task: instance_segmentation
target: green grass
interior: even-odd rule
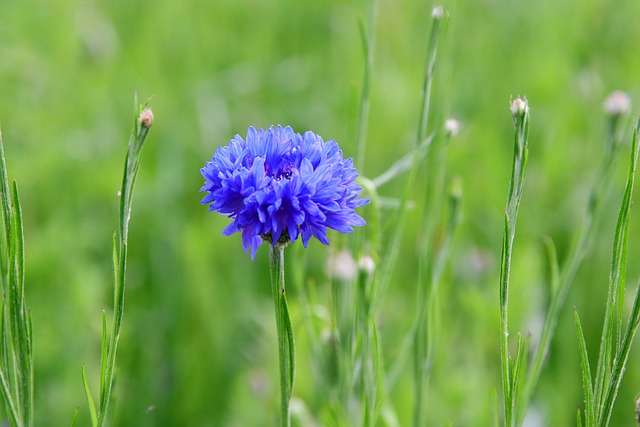
[[[35,384],[34,425],[68,425],[79,407],[77,425],[91,424],[80,368],[85,364],[93,396],[99,396],[101,312],[112,315],[112,232],[118,216],[118,192],[128,136],[132,93],[152,99],[156,120],[139,174],[129,237],[126,309],[119,342],[113,412],[115,425],[158,426],[162,425],[243,426],[277,425],[279,399],[277,339],[269,284],[268,252],[261,249],[254,262],[242,252],[239,235],[227,239],[220,234],[227,221],[199,206],[200,169],[219,146],[251,125],[291,124],[297,131],[312,129],[326,139],[336,139],[348,157],[365,150],[361,174],[373,180],[415,146],[433,3],[377,1],[375,31],[370,31],[370,1],[309,2],[252,0],[126,2],[28,1],[0,3],[0,118],[9,173],[19,184],[25,242],[25,292],[32,319]],[[444,2],[449,15],[442,34],[426,137],[452,115],[462,121],[462,132],[447,144],[444,186],[458,176],[464,190],[462,218],[443,268],[437,298],[437,332],[423,407],[427,425],[490,425],[501,399],[498,286],[504,207],[511,165],[513,129],[508,102],[510,96],[527,95],[532,111],[527,178],[513,249],[509,298],[509,331],[529,336],[534,350],[550,296],[546,237],[553,239],[560,267],[569,258],[605,148],[607,122],[601,104],[613,88],[627,91],[636,102],[640,99],[638,43],[640,31],[634,20],[638,2],[558,1],[532,2]],[[338,380],[331,351],[332,284],[325,271],[326,259],[338,248],[369,240],[380,214],[382,253],[389,249],[393,212],[383,202],[403,194],[404,174],[377,189],[382,203],[362,210],[369,226],[347,237],[330,236],[332,249],[313,242],[305,252],[294,246],[287,249],[287,299],[296,339],[296,378],[292,408],[294,425],[306,416],[331,427],[342,406],[339,394],[326,395]],[[583,408],[581,350],[577,343],[573,307],[578,310],[593,375],[608,288],[611,250],[626,177],[625,161],[613,166],[610,189],[603,197],[601,217],[559,315],[548,357],[531,397],[529,415],[544,420],[542,425],[575,425],[578,405]],[[378,342],[359,341],[369,350],[369,372],[392,369],[414,320],[423,238],[426,191],[413,192],[388,288],[374,297],[375,316],[349,308],[346,314],[361,315],[365,328],[354,331]],[[382,406],[368,402],[369,414],[388,421],[392,410],[400,427],[413,423],[415,385],[411,359],[406,359],[390,393],[384,383],[355,386],[356,397],[377,392]],[[628,362],[611,416],[611,425],[633,425],[640,369]],[[640,274],[638,215],[631,215],[626,279],[634,286]],[[360,27],[372,38],[368,121],[358,117],[366,61]],[[632,127],[627,125],[620,158],[628,158]],[[367,301],[367,284],[350,295],[350,301]],[[630,361],[637,357],[637,346],[630,347]],[[625,317],[632,309],[626,303],[621,306]]]

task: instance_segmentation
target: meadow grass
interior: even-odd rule
[[[240,238],[219,235],[228,221],[199,206],[200,168],[220,146],[251,125],[291,124],[298,132],[310,129],[337,142],[358,167],[360,185],[372,204],[358,209],[368,225],[348,235],[329,234],[331,246],[291,244],[282,273],[287,281],[287,315],[295,341],[295,384],[287,409],[293,426],[518,425],[633,425],[639,371],[632,362],[639,307],[624,297],[626,280],[635,283],[640,272],[636,245],[639,227],[632,206],[637,141],[626,117],[602,112],[602,102],[612,89],[621,88],[637,99],[640,62],[634,55],[640,30],[633,23],[634,2],[623,0],[613,7],[589,0],[578,4],[545,0],[531,5],[447,2],[442,10],[423,2],[350,1],[304,2],[223,1],[207,4],[162,0],[151,7],[135,0],[126,7],[65,1],[44,6],[30,1],[0,5],[6,25],[0,31],[1,118],[8,166],[20,183],[22,203],[2,164],[3,235],[2,239],[2,417],[12,425],[278,425],[284,417],[279,369],[278,330],[274,321],[268,250],[259,251],[254,262],[242,250]],[[131,92],[154,95],[154,110],[160,118],[140,169],[130,231],[128,186],[118,190]],[[513,129],[507,102],[515,93],[527,94],[532,115],[526,185],[515,172],[510,183],[518,199],[502,212],[509,183]],[[113,223],[120,217],[114,256],[109,247]],[[115,308],[110,309],[113,268],[116,273]],[[444,124],[453,116],[462,124],[460,131]],[[626,184],[621,159],[631,158]],[[127,313],[122,320],[125,276]]]

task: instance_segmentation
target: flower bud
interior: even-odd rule
[[[154,116],[152,110],[148,108],[146,108],[140,113],[139,120],[139,124],[146,129],[149,129],[152,125],[154,120]]]
[[[435,20],[440,20],[443,18],[444,14],[444,10],[442,6],[440,5],[436,6],[432,9],[432,18]]]
[[[514,118],[521,117],[527,114],[529,110],[528,103],[526,97],[523,99],[519,97],[512,101],[510,109],[512,114]]]
[[[616,90],[609,95],[606,99],[604,103],[604,111],[608,114],[612,116],[620,116],[625,115],[629,113],[631,108],[631,100],[630,96],[626,93],[620,90]]]
[[[359,270],[369,276],[372,275],[375,270],[375,264],[373,260],[370,256],[366,255],[363,255],[358,261],[358,266]]]
[[[461,123],[457,120],[453,118],[451,118],[446,120],[444,125],[445,129],[445,132],[448,137],[452,138],[458,135],[459,132],[461,127]]]
[[[355,279],[357,273],[356,268],[356,264],[350,251],[346,250],[343,250],[338,253],[330,256],[327,262],[327,270],[330,276],[344,282],[349,282]]]

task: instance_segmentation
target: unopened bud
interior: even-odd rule
[[[458,135],[459,132],[461,127],[461,123],[457,120],[452,118],[445,120],[445,126],[444,124],[446,134],[450,137],[452,138]]]
[[[153,125],[154,117],[152,110],[148,108],[145,108],[140,114],[139,119],[139,125],[145,128],[148,129]]]
[[[432,9],[432,14],[431,14],[433,19],[438,20],[442,19],[444,15],[444,10],[442,6],[440,5],[436,6]]]
[[[375,264],[373,260],[370,256],[367,255],[363,255],[358,261],[358,268],[363,272],[369,276],[372,275],[375,270]]]
[[[344,250],[329,257],[327,264],[327,269],[331,277],[333,277],[344,282],[349,282],[355,279],[357,271],[355,262],[350,251]]]
[[[527,114],[529,110],[528,103],[526,97],[523,99],[519,97],[512,101],[510,109],[514,119],[517,117],[521,117]]]
[[[620,90],[616,90],[609,95],[606,99],[604,103],[604,111],[608,114],[612,116],[618,116],[625,115],[629,113],[631,108],[631,100],[630,96],[626,93]]]

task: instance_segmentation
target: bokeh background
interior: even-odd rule
[[[84,0],[0,1],[0,116],[9,172],[19,183],[25,220],[27,297],[34,323],[37,425],[68,425],[77,406],[80,426],[90,424],[80,373],[84,363],[97,395],[102,310],[112,307],[111,237],[117,222],[117,197],[136,91],[142,102],[150,97],[156,120],[146,147],[134,201],[124,328],[119,349],[115,425],[275,426],[278,400],[277,357],[272,303],[269,295],[267,251],[261,248],[255,262],[242,252],[239,236],[221,237],[228,220],[200,206],[201,168],[220,145],[250,126],[291,125],[298,131],[312,130],[341,144],[346,156],[353,156],[357,106],[364,65],[358,23],[367,20],[369,4],[363,0],[170,0],[113,2]],[[449,148],[448,175],[461,177],[464,188],[464,221],[458,233],[442,290],[442,331],[429,387],[428,425],[489,425],[500,393],[498,305],[499,254],[512,150],[513,126],[508,107],[511,95],[527,95],[532,112],[529,170],[516,239],[511,294],[511,330],[538,334],[547,292],[542,238],[552,236],[562,259],[583,214],[586,198],[604,143],[603,99],[614,89],[625,90],[640,104],[640,28],[637,24],[640,8],[636,0],[445,1],[448,15],[435,86],[432,130],[448,117],[460,119],[464,128]],[[374,178],[411,147],[415,137],[432,2],[379,0],[372,85],[372,102],[363,175]],[[583,397],[572,308],[578,307],[594,362],[600,333],[614,225],[625,177],[627,147],[608,199],[606,216],[565,305],[546,368],[533,401],[528,425],[575,425],[575,412]],[[415,298],[417,219],[410,214],[397,271],[378,318],[384,358],[390,361],[409,326]],[[309,363],[309,339],[297,322],[299,370],[295,394],[320,424],[322,403]],[[635,395],[640,394],[639,352],[635,345],[618,400],[612,425],[633,425]],[[333,251],[313,242],[303,270],[317,287],[316,304],[329,306],[324,259]],[[409,425],[412,404],[411,371],[409,366],[389,399],[402,425]],[[634,286],[640,273],[640,217],[632,220],[628,285]],[[289,277],[290,306],[299,320],[296,286]],[[398,194],[402,179],[379,189],[384,196]]]

